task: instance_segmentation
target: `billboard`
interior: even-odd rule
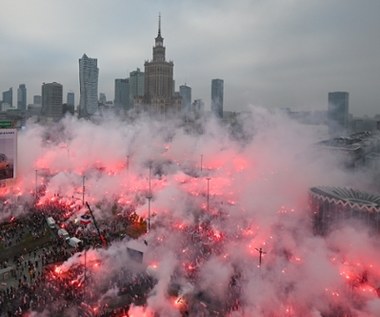
[[[17,148],[17,129],[0,129],[0,180],[11,179],[16,177]]]

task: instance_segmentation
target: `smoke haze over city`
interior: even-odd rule
[[[2,0],[0,14],[0,166],[0,317],[212,317],[380,317],[380,89],[379,2],[282,0],[200,1],[45,0],[21,1]]]
[[[290,120],[281,112],[271,112],[263,108],[251,108],[251,115],[241,116],[239,133],[234,133],[213,119],[200,122],[201,130],[189,130],[179,120],[165,121],[142,117],[127,125],[115,118],[109,118],[97,124],[71,117],[64,118],[55,129],[31,125],[19,133],[19,176],[15,185],[1,194],[9,199],[1,215],[3,219],[29,212],[27,208],[11,209],[14,203],[27,206],[33,199],[36,186],[44,188],[38,204],[42,206],[51,202],[81,205],[82,176],[85,176],[85,200],[89,202],[98,221],[108,223],[116,214],[113,205],[117,202],[117,213],[125,214],[132,206],[138,216],[148,219],[148,202],[151,206],[151,230],[139,239],[140,244],[146,243],[143,262],[137,265],[126,250],[131,240],[125,239],[110,243],[107,249],[88,249],[87,254],[87,302],[95,311],[122,291],[112,282],[124,268],[137,272],[148,272],[156,281],[148,295],[146,306],[132,305],[129,310],[130,316],[151,316],[155,312],[162,316],[180,316],[191,300],[190,316],[217,316],[217,312],[230,316],[376,316],[380,313],[380,301],[377,295],[380,273],[377,238],[370,229],[358,223],[342,225],[324,237],[314,234],[311,211],[307,200],[309,188],[315,185],[346,186],[354,184],[363,189],[370,189],[372,178],[363,172],[347,172],[338,156],[316,150],[314,146],[320,139],[320,132]],[[56,268],[57,279],[83,264],[83,253],[77,253]],[[77,306],[68,304],[67,314],[78,315]],[[179,288],[174,298],[169,291],[174,287]],[[45,316],[49,316],[50,307],[46,305]],[[73,213],[67,224],[79,214]]]

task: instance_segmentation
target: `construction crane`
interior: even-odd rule
[[[101,233],[97,224],[96,220],[90,207],[87,201],[86,204],[86,205],[88,209],[93,220],[94,225],[97,231],[99,237],[103,246],[103,247],[107,247],[107,242],[105,238]]]

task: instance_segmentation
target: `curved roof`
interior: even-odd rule
[[[350,207],[363,210],[380,212],[380,195],[361,191],[346,187],[321,186],[310,188],[310,191],[313,196],[322,199],[322,200],[344,205],[345,206],[349,205]]]

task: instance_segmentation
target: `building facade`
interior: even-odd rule
[[[309,193],[311,212],[312,210],[314,229],[315,233],[323,235],[328,233],[335,228],[338,228],[344,222],[358,221],[379,233],[380,229],[380,195],[359,191],[351,188],[343,187],[320,186],[310,188]]]
[[[40,95],[34,95],[33,98],[33,104],[37,105],[41,105],[42,103],[42,96]]]
[[[2,103],[8,105],[8,107],[12,108],[13,106],[13,89],[11,88],[9,88],[9,90],[3,92],[2,95]]]
[[[61,84],[54,82],[52,83],[43,83],[42,88],[42,101],[41,116],[49,120],[56,121],[60,120],[63,116],[63,88]]]
[[[68,92],[67,94],[67,98],[66,102],[68,106],[74,106],[75,108],[75,96],[74,92]]]
[[[129,83],[129,101],[130,107],[133,107],[135,103],[135,99],[139,97],[141,99],[144,95],[144,89],[145,73],[141,72],[139,68],[136,69],[138,70],[130,72]]]
[[[179,87],[179,91],[181,98],[181,106],[182,110],[184,113],[188,113],[191,112],[191,103],[192,99],[191,92],[191,87],[190,87],[185,84],[186,85],[182,85]]]
[[[127,78],[125,79],[115,79],[115,88],[114,105],[117,110],[121,110],[128,111],[130,108],[130,92],[129,79]]]
[[[89,58],[85,53],[80,60],[79,58],[79,68],[80,90],[80,100],[79,117],[88,117],[94,114],[98,111],[98,82],[99,70],[97,66],[97,59],[93,58]]]
[[[27,105],[27,90],[25,84],[20,84],[18,89],[17,92],[17,108],[22,111],[26,111]]]
[[[107,98],[105,93],[99,93],[99,101],[98,99],[99,104],[105,105],[107,102]]]
[[[221,79],[213,79],[211,85],[211,111],[215,116],[219,118],[223,118],[223,108],[224,88],[224,81]]]
[[[337,92],[332,92],[328,93],[328,112],[327,116],[328,118],[328,122],[329,134],[332,136],[337,136],[346,134],[347,132],[349,121],[349,92],[343,92],[339,91]]]
[[[173,69],[174,65],[172,61],[166,61],[165,56],[165,48],[163,44],[163,38],[161,35],[161,20],[159,16],[158,36],[155,39],[155,45],[153,48],[153,60],[145,62],[144,95],[143,103],[151,112],[162,114],[164,113],[177,112],[180,110],[181,102],[180,98],[174,97],[174,90]]]

